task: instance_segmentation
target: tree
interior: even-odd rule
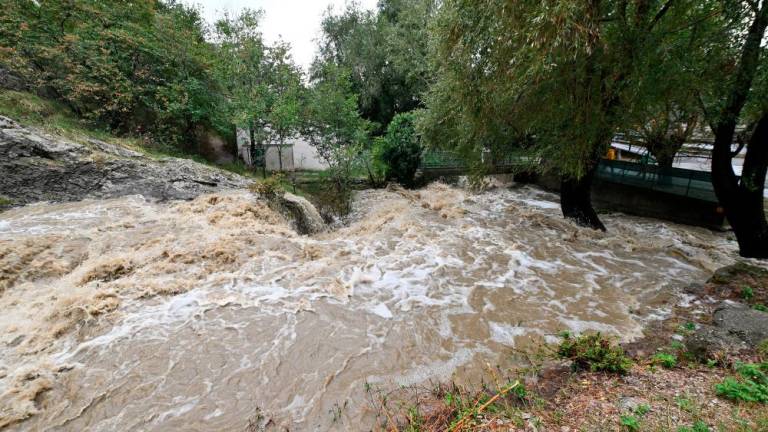
[[[302,74],[300,68],[293,63],[289,53],[290,45],[283,43],[279,43],[268,49],[267,64],[269,77],[267,111],[265,119],[265,133],[269,142],[277,146],[278,150],[279,166],[280,171],[283,171],[283,148],[287,139],[294,137],[299,131],[301,124],[301,109],[300,105],[303,88],[301,81]]]
[[[716,91],[713,125],[715,140],[712,155],[712,176],[715,192],[736,235],[741,256],[768,259],[768,224],[765,217],[763,192],[768,164],[768,104],[765,98],[765,81],[760,79],[765,69],[765,48],[761,47],[768,25],[768,1],[744,1],[728,28],[733,41],[738,41],[740,46],[731,51],[734,66],[721,86]],[[752,111],[755,127],[748,141],[741,178],[737,177],[732,166],[733,153],[732,148],[737,126],[742,119],[751,96],[754,107]]]
[[[266,137],[264,132],[266,123],[268,83],[268,70],[265,59],[266,51],[259,28],[262,12],[246,9],[234,17],[227,15],[215,23],[215,31],[218,53],[216,70],[218,81],[222,83],[222,87],[229,102],[227,106],[228,116],[234,124],[247,130],[248,134],[250,157],[255,157],[260,149],[263,157]]]
[[[646,91],[645,77],[655,76],[648,71],[664,69],[670,61],[681,61],[667,52],[671,40],[680,36],[673,29],[696,21],[703,11],[692,2],[637,0],[542,1],[466,0],[448,0],[443,5],[434,26],[434,68],[437,79],[427,95],[427,111],[418,124],[431,144],[442,138],[478,160],[483,152],[503,147],[512,141],[531,156],[528,160],[541,162],[537,169],[552,170],[561,175],[561,206],[564,216],[596,229],[605,229],[591,205],[590,189],[600,157],[605,154],[615,133],[636,119],[635,113],[653,93]]]
[[[388,180],[394,180],[407,187],[412,187],[414,183],[414,177],[421,163],[422,147],[414,126],[415,115],[411,113],[397,114],[388,126],[384,145],[380,157],[386,166],[385,175]]]
[[[338,193],[343,194],[348,190],[360,155],[369,140],[369,134],[372,127],[371,123],[361,117],[357,107],[357,96],[353,91],[348,71],[332,63],[316,64],[313,73],[314,79],[310,88],[308,102],[305,112],[304,134],[319,155],[329,166],[330,175]]]
[[[397,113],[410,111],[421,105],[421,94],[426,90],[428,81],[427,56],[427,24],[436,9],[436,0],[381,0],[375,12],[362,10],[358,3],[350,3],[340,15],[333,15],[329,8],[323,19],[319,61],[335,63],[349,71],[352,84],[352,90],[359,95],[358,104],[363,117],[378,124],[382,132]]]

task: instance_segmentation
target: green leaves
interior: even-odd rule
[[[413,113],[397,114],[388,126],[385,140],[380,157],[386,168],[386,178],[397,181],[407,187],[413,186],[414,178],[420,164],[423,150],[415,130]]]
[[[101,124],[116,132],[128,133],[140,128],[150,132],[155,139],[177,144],[192,140],[193,125],[203,123],[211,124],[220,101],[210,68],[214,48],[205,41],[206,30],[197,10],[175,2],[160,3],[143,1],[117,4],[92,0],[76,1],[54,0],[42,2],[20,0],[9,4],[0,23],[0,45],[10,48],[1,60],[38,88],[62,101],[80,116]]]

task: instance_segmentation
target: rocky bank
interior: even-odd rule
[[[203,194],[227,189],[244,188],[249,182],[246,178],[203,165],[190,160],[175,158],[154,159],[129,149],[90,139],[84,144],[68,141],[25,127],[6,117],[0,115],[0,195],[10,201],[10,205],[23,205],[39,201],[76,201],[88,198],[110,198],[137,194],[160,200],[191,199]]]

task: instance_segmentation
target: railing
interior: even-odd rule
[[[467,168],[467,164],[456,152],[441,150],[432,150],[424,153],[421,164],[421,169],[450,169],[454,168],[459,169],[463,169]]]
[[[670,168],[660,167],[656,165],[640,164],[633,162],[610,160],[602,160],[598,166],[597,178],[611,182],[635,186],[681,196],[685,196],[707,201],[717,202],[711,181],[711,174],[707,172],[676,168]]]
[[[711,176],[709,172],[677,168],[667,168],[654,165],[633,162],[603,159],[600,163],[596,174],[597,178],[605,181],[629,185],[676,195],[689,197],[711,202],[718,202],[711,183]],[[441,171],[445,170],[466,171],[468,167],[466,163],[456,152],[439,150],[427,151],[423,156],[421,168],[426,171]],[[489,166],[497,168],[507,168],[531,162],[524,157],[514,154],[492,162],[487,158]]]
[[[427,170],[463,169],[464,170],[468,169],[468,165],[465,160],[457,152],[442,150],[431,150],[424,153],[422,157],[421,168]],[[483,161],[487,167],[499,169],[502,168],[511,168],[528,162],[530,158],[515,154],[509,154],[499,158],[493,158],[490,153],[483,153]]]

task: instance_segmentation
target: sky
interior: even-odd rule
[[[200,6],[203,11],[203,15],[209,23],[213,23],[216,19],[222,16],[224,11],[235,13],[244,8],[261,9],[265,12],[262,21],[262,32],[266,43],[271,44],[280,39],[291,44],[294,61],[307,71],[316,51],[316,40],[320,34],[320,24],[323,13],[330,5],[338,12],[343,9],[348,0],[185,0],[185,3]],[[378,0],[358,0],[362,7],[369,9],[374,9]]]

